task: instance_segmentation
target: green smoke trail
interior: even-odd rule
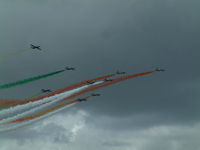
[[[20,85],[24,84],[38,80],[49,77],[55,75],[59,74],[65,71],[66,70],[59,70],[61,71],[52,72],[47,74],[41,75],[34,77],[29,78],[22,80],[14,82],[1,85],[0,84],[0,89],[5,89]]]
[[[20,54],[25,52],[29,50],[30,49],[23,49],[25,50],[20,50],[7,54],[3,56],[0,56],[0,60],[6,59]]]

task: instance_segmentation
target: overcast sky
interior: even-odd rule
[[[80,150],[84,149],[93,150],[155,150],[159,149],[166,150],[199,150],[200,126],[200,103],[199,99],[200,77],[199,63],[200,51],[200,0],[88,0],[20,0],[16,1],[10,0],[0,0],[0,51],[2,56],[15,51],[27,49],[25,53],[4,60],[0,60],[1,84],[62,69],[66,66],[72,66],[77,67],[77,71],[71,72],[65,72],[56,76],[17,87],[0,91],[1,98],[24,98],[39,92],[43,88],[49,88],[53,90],[65,87],[73,83],[99,76],[116,72],[117,70],[124,71],[130,74],[152,70],[158,67],[165,68],[167,72],[153,74],[139,78],[133,79],[98,91],[102,96],[83,103],[78,104],[50,118],[34,124],[28,127],[19,129],[8,133],[0,134],[0,150],[7,150],[33,150],[37,149],[46,150]],[[40,45],[43,51],[28,50],[31,43]]]

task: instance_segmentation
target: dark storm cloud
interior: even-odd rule
[[[98,48],[99,55],[104,57],[103,63],[100,59],[98,66],[100,66],[106,70],[110,68],[121,68],[130,72],[141,71],[158,66],[162,66],[168,70],[166,73],[153,75],[125,83],[123,83],[119,86],[101,91],[105,93],[105,97],[98,98],[99,101],[88,106],[92,110],[101,113],[116,115],[130,115],[144,113],[147,115],[152,113],[157,115],[159,120],[165,122],[183,122],[198,121],[198,101],[199,95],[197,90],[192,83],[199,81],[199,75],[198,64],[199,52],[197,49],[199,48],[198,35],[199,27],[195,25],[199,23],[198,15],[200,10],[194,6],[197,2],[176,1],[169,3],[166,1],[152,1],[147,4],[140,1],[133,5],[122,13],[120,17],[116,15],[116,20],[112,18],[112,22],[107,21],[107,26],[113,26],[114,34],[112,30],[103,32],[101,44],[98,44]],[[107,33],[113,34],[113,37]],[[127,12],[130,16],[126,16]],[[97,63],[98,58],[95,58]],[[162,119],[164,116],[165,120]]]
[[[1,26],[0,31],[2,34],[0,42],[1,46],[1,50],[4,54],[13,50],[28,48],[30,43],[40,44],[44,50],[43,52],[27,52],[19,56],[6,60],[1,63],[1,72],[2,83],[18,80],[26,77],[45,73],[60,69],[67,65],[71,65],[78,68],[77,72],[67,72],[61,75],[33,83],[20,87],[1,92],[3,97],[23,97],[37,93],[42,88],[48,88],[57,89],[76,82],[120,70],[130,73],[134,73],[151,70],[157,67],[162,67],[167,69],[166,73],[155,74],[125,82],[99,91],[103,96],[76,107],[82,108],[92,113],[94,118],[102,115],[114,117],[129,117],[132,121],[125,121],[121,124],[131,127],[134,121],[131,117],[135,115],[142,115],[141,119],[147,119],[150,115],[154,116],[151,121],[138,121],[138,126],[172,123],[189,123],[198,121],[199,103],[198,85],[200,72],[198,68],[200,52],[197,50],[200,48],[199,41],[199,14],[198,1],[172,0],[130,1],[111,1],[107,2],[103,1],[63,1],[55,2],[51,1],[35,2],[31,1],[20,3],[8,1],[3,1],[0,10]]]

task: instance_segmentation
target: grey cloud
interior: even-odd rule
[[[128,147],[132,144],[126,142],[118,141],[107,141],[101,144],[104,146],[113,147]]]
[[[69,140],[71,135],[70,131],[67,130],[61,126],[54,123],[52,123],[44,126],[38,127],[37,129],[31,128],[33,127],[29,127],[18,129],[17,130],[19,131],[12,131],[4,133],[1,133],[1,139],[9,139],[18,140],[16,141],[20,144],[18,145],[23,145],[26,143],[33,141],[33,140],[36,141],[40,139],[41,139],[45,142],[46,141],[50,141],[58,143],[66,143],[70,142]],[[40,126],[38,123],[37,124],[33,124],[33,126]]]

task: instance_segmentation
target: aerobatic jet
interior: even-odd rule
[[[164,69],[156,68],[155,71],[160,72],[162,72],[166,70]]]
[[[101,94],[97,94],[93,93],[93,94],[90,95],[92,96],[101,96]]]
[[[42,93],[53,92],[49,89],[41,89]]]
[[[126,72],[122,72],[118,71],[115,73],[119,75],[122,74],[126,74]]]
[[[87,101],[87,98],[82,98],[78,99],[79,102],[86,101]]]
[[[64,69],[69,70],[75,70],[77,68],[71,67],[67,67]]]
[[[41,50],[40,46],[37,46],[32,44],[30,45],[31,49],[36,49],[41,51]]]
[[[105,82],[109,82],[113,81],[113,79],[104,79]]]
[[[93,84],[97,81],[87,81],[88,84]]]

